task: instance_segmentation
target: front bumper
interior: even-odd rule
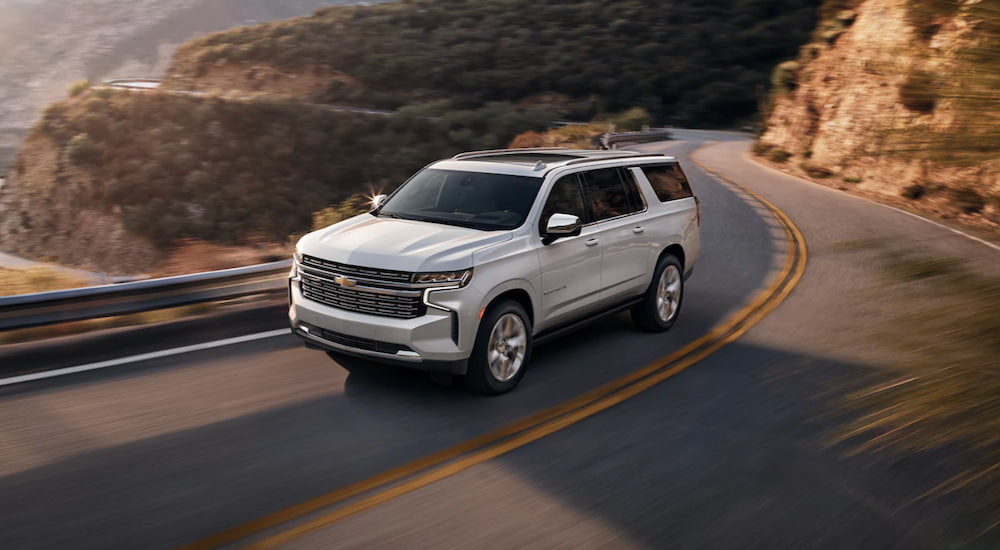
[[[338,309],[304,298],[294,279],[289,286],[289,318],[293,332],[305,341],[307,346],[399,365],[421,370],[442,371],[458,374],[465,374],[470,351],[461,348],[453,339],[457,317],[449,312],[430,308],[425,315],[410,319],[397,319]]]

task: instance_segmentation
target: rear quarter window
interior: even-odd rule
[[[693,196],[688,180],[678,164],[669,164],[665,165],[643,166],[641,168],[651,185],[658,199],[662,202],[666,202]]]

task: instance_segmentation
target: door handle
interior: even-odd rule
[[[586,246],[593,246],[598,245],[599,241],[597,238],[588,239],[585,243]]]
[[[639,234],[644,232],[644,227],[640,226],[636,226],[632,230],[634,234]]]

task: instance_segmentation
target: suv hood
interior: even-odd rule
[[[385,269],[418,272],[449,271],[473,267],[473,253],[480,249],[512,238],[512,231],[488,231],[427,222],[396,219],[363,214],[306,235],[298,244],[299,252],[340,263]]]

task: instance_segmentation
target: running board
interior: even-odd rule
[[[624,312],[642,301],[643,297],[641,296],[623,303],[593,314],[588,315],[581,319],[559,327],[547,330],[535,336],[533,343],[535,345],[543,344],[586,326],[604,319],[611,316]]]

